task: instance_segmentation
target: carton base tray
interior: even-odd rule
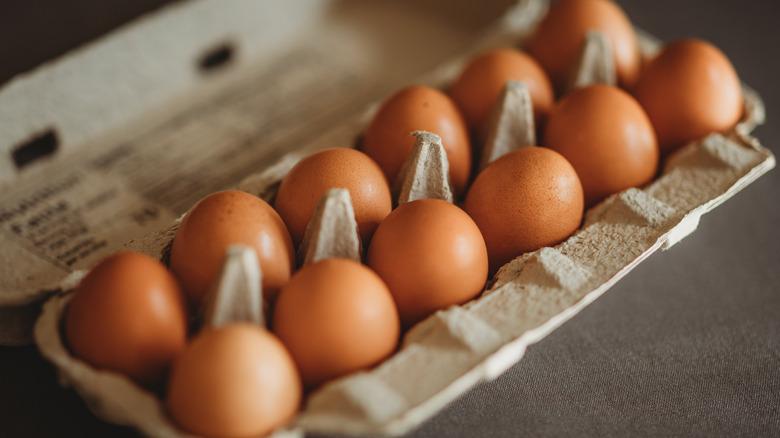
[[[473,302],[440,311],[412,328],[404,337],[400,351],[373,370],[357,373],[325,385],[307,398],[305,408],[290,429],[278,432],[282,434],[301,432],[361,434],[372,433],[401,434],[417,426],[478,382],[495,378],[521,359],[529,345],[538,341],[583,309],[656,250],[670,247],[695,230],[702,216],[775,166],[774,155],[749,136],[735,134],[730,138],[716,134],[689,145],[667,158],[662,175],[644,189],[630,189],[613,196],[588,211],[582,228],[560,245],[523,255],[501,268],[486,292]],[[45,305],[34,332],[42,354],[57,366],[63,383],[74,386],[95,413],[110,422],[134,426],[149,436],[184,436],[168,421],[158,400],[118,374],[96,371],[70,356],[61,341],[60,326],[69,297],[68,293],[51,298]],[[170,238],[170,231],[163,231],[145,248],[159,250]],[[261,182],[250,191],[263,193],[274,179],[267,174],[255,179]],[[282,172],[286,166],[282,165],[270,172]]]

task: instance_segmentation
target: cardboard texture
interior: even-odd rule
[[[697,228],[699,218],[775,166],[774,156],[749,134],[754,126],[764,121],[763,106],[758,95],[745,88],[745,117],[732,131],[689,144],[667,158],[660,176],[646,187],[630,189],[613,196],[588,211],[583,226],[562,244],[522,255],[501,268],[485,292],[472,302],[440,311],[413,327],[405,336],[398,352],[375,368],[328,383],[307,397],[304,409],[289,428],[275,433],[279,436],[316,432],[351,434],[366,433],[402,433],[420,424],[480,380],[495,378],[521,359],[528,345],[544,337],[598,297],[654,251],[671,246]],[[158,399],[119,374],[96,370],[71,356],[61,341],[60,326],[73,288],[85,271],[78,270],[61,281],[53,281],[52,294],[35,326],[35,339],[42,354],[57,367],[62,382],[79,392],[96,415],[110,422],[132,426],[148,436],[186,436],[168,420]],[[273,157],[276,164],[243,180],[236,187],[272,200],[279,180],[297,161],[309,152],[358,136],[375,107],[371,108],[281,158]],[[507,13],[498,24],[475,45],[473,50],[501,44],[521,44],[547,4],[542,1],[523,1]],[[168,225],[129,243],[129,247],[165,260],[178,223],[170,219]],[[459,58],[436,69],[426,80],[441,86],[451,80],[469,56],[463,52]],[[38,305],[39,299],[52,293],[38,290],[30,296],[20,295],[12,306],[7,298],[2,311],[13,314],[27,305]],[[642,32],[641,39],[646,56],[658,45]],[[419,135],[418,145],[437,145],[434,136]]]
[[[417,138],[408,160],[404,164],[396,185],[400,187],[396,192],[399,205],[416,200],[430,198],[440,199],[449,202],[453,202],[454,196],[450,181],[449,165],[446,152],[438,135],[423,131],[417,131],[412,134]]]
[[[262,275],[258,262],[256,253],[252,248],[241,245],[232,245],[227,250],[217,281],[207,295],[202,313],[200,317],[202,326],[218,327],[237,322],[246,322],[262,326],[266,325],[261,287]]]
[[[518,148],[537,145],[536,138],[536,132],[531,99],[527,85],[521,82],[509,81],[505,85],[498,100],[492,109],[488,119],[483,149],[479,164],[480,171],[493,161],[511,151]]]
[[[609,39],[604,35],[598,32],[589,32],[586,36],[574,72],[570,81],[570,88],[575,88],[597,83],[600,84],[613,85],[617,85],[616,73],[614,59],[611,55],[612,51]]]
[[[298,252],[298,264],[301,265],[329,258],[345,258],[360,262],[362,251],[361,243],[354,211],[348,189],[330,189],[319,200],[312,218],[307,227]]]

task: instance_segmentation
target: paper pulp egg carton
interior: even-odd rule
[[[386,2],[372,9],[359,2],[320,2],[297,0],[271,6],[262,2],[213,2],[197,0],[176,4],[119,30],[108,37],[15,80],[0,90],[0,144],[7,151],[0,165],[0,225],[1,229],[0,343],[29,343],[32,323],[46,299],[34,336],[44,356],[58,367],[62,383],[78,390],[95,414],[110,422],[132,426],[149,436],[187,436],[166,417],[162,402],[121,375],[96,370],[69,354],[60,337],[60,323],[73,288],[90,265],[130,240],[129,247],[163,259],[181,214],[204,194],[231,187],[271,197],[280,178],[302,157],[317,149],[354,144],[376,107],[376,103],[401,86],[415,82],[444,87],[473,52],[498,45],[521,45],[547,8],[543,0],[456,7],[444,2]],[[520,360],[528,345],[541,339],[599,296],[654,251],[671,246],[696,229],[700,217],[775,166],[774,156],[749,134],[765,118],[760,97],[746,87],[744,118],[734,129],[683,147],[664,162],[661,175],[647,186],[619,193],[587,211],[582,228],[560,245],[525,254],[501,268],[485,292],[476,300],[435,313],[406,333],[399,351],[377,367],[331,382],[310,395],[297,419],[279,434],[324,433],[402,433],[420,424],[477,382],[496,377]],[[648,55],[657,45],[650,36],[639,34]],[[421,52],[399,61],[413,42]],[[391,28],[398,42],[377,39]]]

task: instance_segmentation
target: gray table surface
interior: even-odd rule
[[[779,171],[774,170],[704,217],[697,231],[670,250],[654,254],[593,304],[538,344],[531,346],[522,361],[493,382],[478,385],[409,436],[458,436],[583,435],[780,436],[780,238]],[[762,95],[767,107],[767,123],[753,132],[765,146],[780,154],[780,42],[779,9],[776,1],[624,0],[620,2],[635,24],[664,40],[693,36],[712,41],[730,57],[742,79]],[[0,82],[79,45],[144,12],[151,11],[164,1],[102,2],[77,0],[67,1],[0,2]],[[58,386],[52,368],[41,359],[33,347],[0,347],[0,436],[134,436],[133,431],[104,423],[92,416],[76,394]]]

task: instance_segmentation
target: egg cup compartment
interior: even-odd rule
[[[309,395],[303,409],[293,423],[273,436],[298,435],[304,432],[355,434],[377,433],[386,434],[404,433],[423,422],[479,381],[493,379],[520,360],[529,344],[537,342],[589,304],[656,250],[672,246],[696,228],[699,218],[775,166],[774,156],[748,133],[763,120],[763,104],[755,93],[744,86],[744,118],[729,133],[715,134],[686,146],[666,158],[660,176],[643,188],[632,188],[612,196],[587,211],[582,227],[560,245],[527,253],[502,266],[480,298],[438,312],[408,330],[397,353],[371,370],[360,372],[332,381]],[[114,423],[132,426],[148,436],[187,436],[171,424],[159,399],[119,374],[96,370],[71,356],[61,341],[60,326],[70,295],[58,292],[45,305],[35,327],[35,339],[43,355],[58,368],[62,384],[73,386],[99,418]],[[533,122],[528,120],[530,101],[522,85],[508,84],[491,124],[485,162],[507,151],[518,138],[521,145],[533,144]],[[420,191],[452,199],[446,181],[446,159],[435,136],[421,133],[418,138],[415,156],[405,172],[408,176],[430,167],[437,172],[422,172],[431,179],[412,178],[405,186],[395,187],[402,200],[418,199]],[[313,231],[298,259],[311,260],[323,257],[322,248],[342,248],[333,236],[351,236],[350,204],[338,190],[322,200],[317,218],[310,223]],[[280,179],[308,152],[303,150],[286,155],[274,166],[241,182],[237,188],[271,200]],[[128,247],[166,260],[177,224],[130,243]],[[609,80],[609,67],[593,61],[603,58],[604,49],[597,35],[584,47],[580,71],[601,72],[581,81]],[[361,133],[372,110],[345,125],[353,134]],[[436,83],[444,83],[466,58],[435,73]],[[640,41],[646,56],[658,46],[652,38],[640,32]],[[343,254],[355,258],[354,235],[343,242]],[[71,290],[82,273],[75,273],[60,285],[62,292]],[[221,314],[217,301],[207,315]],[[527,116],[508,119],[506,115],[519,111]]]

